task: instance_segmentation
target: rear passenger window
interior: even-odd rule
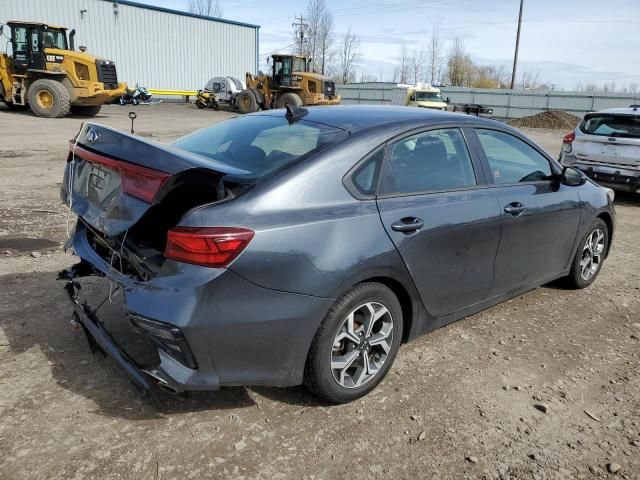
[[[476,131],[482,146],[496,184],[507,184],[546,180],[552,173],[549,161],[541,154],[533,148],[518,138],[506,133],[490,130],[477,129]]]
[[[476,185],[476,180],[470,156],[463,135],[459,129],[450,128],[430,131],[404,138],[392,145],[388,163],[380,189],[382,194],[402,194],[457,189]]]
[[[352,181],[356,188],[362,193],[366,195],[370,195],[374,194],[377,186],[376,180],[378,176],[378,173],[384,157],[384,149],[382,148],[373,154],[356,170],[352,176]]]

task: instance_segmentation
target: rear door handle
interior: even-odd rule
[[[414,232],[423,228],[424,226],[424,222],[422,219],[415,217],[405,217],[400,220],[392,224],[391,228],[395,231],[407,233]]]
[[[522,203],[518,202],[513,202],[504,207],[504,211],[509,214],[510,214],[515,217],[520,215],[521,214],[525,211],[525,207]]]

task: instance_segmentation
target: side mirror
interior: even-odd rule
[[[446,97],[446,103],[450,103],[450,97]]]
[[[573,167],[564,166],[561,176],[561,180],[564,185],[571,186],[579,186],[583,185],[586,181],[586,177],[581,171]]]
[[[410,101],[415,101],[416,99],[416,98],[415,94],[414,94],[410,96]]]
[[[4,35],[3,34],[4,25],[0,25],[0,36]]]

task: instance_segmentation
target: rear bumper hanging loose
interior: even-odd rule
[[[163,369],[163,363],[171,369],[174,361],[163,352],[159,352],[161,360],[160,365],[152,369],[144,369],[129,355],[121,347],[105,328],[96,314],[86,303],[82,303],[79,296],[80,284],[72,278],[66,282],[65,287],[74,309],[71,323],[76,328],[82,328],[85,334],[92,353],[100,352],[113,359],[118,366],[125,372],[135,385],[144,391],[148,391],[154,386],[173,393],[180,393],[189,389],[189,385],[182,385]],[[61,277],[69,273],[61,271]]]
[[[88,305],[80,303],[79,296],[80,285],[71,278],[64,286],[74,307],[73,318],[72,322],[75,326],[79,324],[85,333],[92,352],[100,351],[113,359],[116,363],[131,379],[136,385],[144,390],[148,390],[151,386],[148,375],[137,364],[137,363],[124,352],[102,325],[100,321]]]

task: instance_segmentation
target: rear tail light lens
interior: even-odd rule
[[[84,149],[78,146],[72,147],[72,150],[75,155],[91,163],[96,163],[112,169],[119,173],[121,180],[123,192],[148,203],[152,203],[154,197],[170,176],[170,174],[138,165],[110,158]]]
[[[142,333],[166,353],[184,365],[191,369],[196,369],[197,365],[186,340],[182,332],[178,327],[153,320],[134,314],[130,314],[129,317],[133,325],[135,330]]]
[[[564,136],[563,141],[565,143],[572,143],[575,139],[575,132],[573,131],[571,132],[570,132]]]
[[[254,232],[248,229],[231,227],[175,227],[168,232],[167,242],[165,250],[165,257],[177,261],[211,267],[226,267],[244,250],[254,236]]]

